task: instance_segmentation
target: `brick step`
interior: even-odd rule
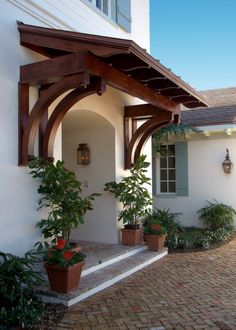
[[[58,293],[50,291],[49,287],[40,289],[39,292],[43,299],[48,302],[61,303],[67,306],[70,306],[83,300],[112,285],[130,275],[143,268],[167,255],[168,253],[167,249],[163,249],[162,251],[155,252],[144,250],[135,254],[110,264],[91,273],[85,275],[81,277],[80,284],[78,289],[70,293],[66,294]]]
[[[99,256],[99,253],[94,253],[94,257],[91,253],[87,254],[86,253],[86,247],[83,251],[83,253],[85,249],[85,254],[87,255],[86,262],[84,269],[81,276],[85,276],[103,268],[132,256],[148,249],[147,245],[143,244],[139,246],[120,246],[118,247],[123,249],[121,250],[114,251],[114,246],[112,246],[111,254],[109,255],[104,255],[103,251]]]

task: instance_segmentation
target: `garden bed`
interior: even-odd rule
[[[170,242],[168,242],[169,246],[169,253],[178,253],[195,252],[213,249],[217,248],[227,243],[236,237],[236,231],[229,230],[225,229],[220,229],[215,232],[210,231],[206,229],[202,229],[193,227],[189,228],[185,228],[182,232],[178,234],[178,238],[176,239],[178,243],[173,244]]]

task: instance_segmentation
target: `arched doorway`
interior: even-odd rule
[[[62,158],[68,168],[74,172],[81,183],[82,193],[88,195],[94,192],[103,194],[95,200],[94,206],[94,210],[88,212],[85,217],[85,223],[75,230],[72,235],[73,239],[109,243],[118,243],[117,225],[114,219],[116,219],[116,203],[110,194],[103,192],[103,186],[107,181],[114,180],[116,176],[115,165],[115,128],[105,117],[93,111],[86,109],[76,109],[68,112],[65,116],[62,123]],[[90,150],[91,160],[89,165],[77,165],[77,149],[79,143],[87,143]]]

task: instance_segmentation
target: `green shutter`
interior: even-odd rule
[[[176,195],[179,196],[188,196],[188,155],[187,142],[177,142],[175,143],[176,163]]]
[[[157,193],[157,183],[156,185],[157,179],[157,174],[156,161],[156,157],[155,155],[152,159],[152,193],[154,197]]]
[[[117,0],[117,15],[116,20],[118,25],[128,32],[131,32],[131,0]]]
[[[117,20],[117,9],[116,11],[117,5],[117,0],[111,0],[111,19],[116,22]]]

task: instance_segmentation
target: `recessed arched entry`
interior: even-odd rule
[[[103,194],[94,202],[94,210],[88,212],[85,217],[85,223],[75,230],[72,235],[73,239],[111,243],[118,243],[116,216],[116,202],[111,194],[103,191],[104,184],[111,180],[115,180],[116,176],[115,153],[115,127],[102,115],[91,110],[85,109],[76,109],[68,112],[65,116],[62,122],[62,158],[65,162],[65,164],[70,170],[74,171],[81,184],[82,192],[85,195],[95,192]],[[77,149],[79,143],[87,143],[90,150],[90,165],[77,165]]]

